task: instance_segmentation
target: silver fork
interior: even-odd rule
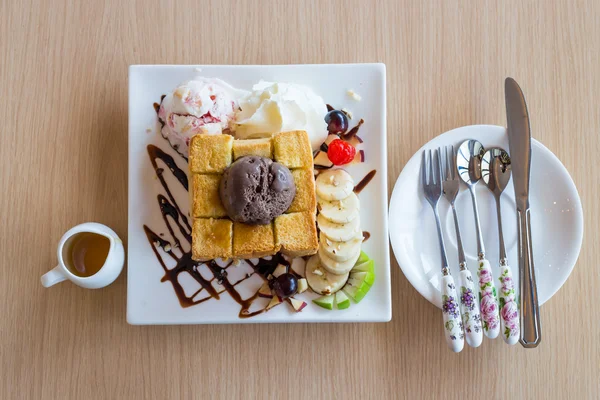
[[[443,193],[445,197],[450,204],[453,214],[457,241],[459,266],[460,270],[459,277],[459,302],[466,342],[472,347],[478,347],[482,344],[483,334],[479,305],[474,292],[474,285],[471,272],[466,268],[467,264],[462,243],[457,212],[455,205],[455,201],[458,194],[460,185],[456,163],[454,146],[446,146],[443,151],[440,147],[439,152],[443,155],[442,159]]]
[[[441,284],[442,306],[444,325],[444,330],[446,341],[451,350],[455,352],[460,352],[464,346],[464,341],[463,324],[461,319],[457,301],[456,289],[448,265],[438,209],[438,204],[442,194],[442,189],[440,152],[436,149],[433,158],[431,150],[423,152],[421,172],[422,178],[422,183],[425,197],[431,206],[434,213],[438,236],[441,254],[442,271]]]

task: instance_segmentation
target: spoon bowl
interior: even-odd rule
[[[463,142],[458,149],[456,162],[459,175],[461,178],[469,187],[477,183],[481,178],[481,163],[484,152],[484,147],[479,141],[472,139]]]
[[[482,179],[495,196],[499,196],[509,183],[511,176],[511,160],[507,152],[500,148],[491,148],[485,152],[482,158],[481,171]]]

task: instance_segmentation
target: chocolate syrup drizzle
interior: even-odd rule
[[[370,182],[376,174],[376,170],[372,170],[364,177],[359,182],[354,188],[354,193],[358,195]],[[363,231],[363,243],[367,241],[370,238],[371,234],[367,231]]]
[[[341,135],[341,138],[346,141],[350,141],[353,137],[357,136],[358,132],[360,128],[364,123],[364,119],[361,118],[357,124],[357,125],[352,128],[347,132],[345,134]]]
[[[156,234],[148,225],[143,225],[143,229],[155,255],[165,273],[160,282],[170,282],[173,287],[181,306],[185,308],[199,304],[211,299],[219,300],[222,293],[226,292],[240,305],[239,318],[249,318],[265,312],[266,308],[250,312],[250,308],[259,295],[258,288],[253,295],[248,298],[244,299],[235,287],[257,273],[265,283],[279,264],[287,266],[287,271],[299,277],[297,273],[290,268],[290,264],[280,252],[269,258],[260,258],[256,263],[249,260],[243,260],[254,270],[243,278],[233,283],[227,278],[227,269],[233,265],[233,260],[221,268],[215,260],[203,262],[194,261],[191,256],[191,251],[184,251],[181,242],[175,232],[174,225],[191,248],[192,241],[192,228],[187,216],[182,212],[171,191],[164,177],[165,169],[158,165],[157,160],[161,160],[185,190],[189,191],[187,173],[178,167],[173,157],[154,145],[148,145],[147,149],[152,166],[167,196],[160,194],[156,196],[163,220],[172,238],[173,242],[164,239],[164,233]],[[183,287],[178,281],[179,274],[187,272],[201,287],[190,295],[186,295]],[[354,189],[357,194],[368,184],[375,174],[374,169],[362,179]],[[175,267],[169,269],[158,248],[176,262]],[[213,278],[207,279],[198,271],[202,265],[206,265],[212,274]],[[345,136],[349,138],[356,135],[363,122],[362,118],[358,124],[348,132]],[[225,289],[217,290],[213,285],[214,280]],[[207,293],[207,297],[196,299],[203,290]],[[160,103],[153,103],[154,108],[158,114]],[[370,236],[369,232],[364,231],[365,242]],[[161,129],[166,123],[159,118]],[[165,96],[164,94],[161,98],[161,104]],[[328,105],[328,110],[334,109]],[[315,170],[320,166],[315,165]],[[187,162],[186,157],[182,156]]]
[[[359,194],[370,182],[376,174],[376,170],[372,170],[364,177],[359,182],[354,188],[354,190],[353,190],[355,194]]]

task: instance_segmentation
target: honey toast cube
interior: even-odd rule
[[[273,136],[273,154],[275,161],[280,163],[291,169],[298,168],[312,168],[313,164],[312,148],[309,140],[308,135],[305,131],[292,131],[288,132],[283,132]]]
[[[232,258],[232,247],[233,225],[232,221],[228,219],[202,218],[196,218],[193,222],[192,247],[192,259],[202,261],[218,258]]]
[[[233,141],[233,159],[236,160],[241,157],[250,155],[255,156],[259,156],[271,159],[272,157],[272,142],[271,138],[263,138],[261,139],[237,140]]]
[[[284,214],[275,218],[275,242],[276,246],[280,246],[282,253],[291,257],[297,257],[315,254],[318,249],[318,242],[315,217],[314,212],[307,212]]]
[[[316,202],[315,181],[313,171],[308,169],[295,169],[291,171],[296,188],[296,194],[289,208],[286,212],[291,213],[305,211],[310,211],[315,212],[316,208]]]
[[[215,173],[220,174],[232,163],[232,153],[233,137],[227,134],[215,135],[208,135],[200,134],[192,137],[189,150],[189,161],[190,171],[194,174],[198,173],[203,174],[211,174]]]
[[[262,257],[276,253],[280,249],[275,246],[274,228],[272,223],[264,225],[249,225],[239,222],[233,222],[233,254],[235,258],[245,259]]]
[[[205,218],[210,217],[216,218],[221,217],[227,217],[226,211],[221,201],[219,193],[219,186],[222,175],[194,174],[192,177],[192,185],[191,189],[192,197],[192,213],[194,218],[205,217]]]

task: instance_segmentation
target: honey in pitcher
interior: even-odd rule
[[[110,240],[106,237],[99,234],[88,232],[83,232],[73,236],[67,240],[63,248],[63,259],[70,272],[79,277],[88,277],[94,275],[101,269],[105,262],[110,249]]]

